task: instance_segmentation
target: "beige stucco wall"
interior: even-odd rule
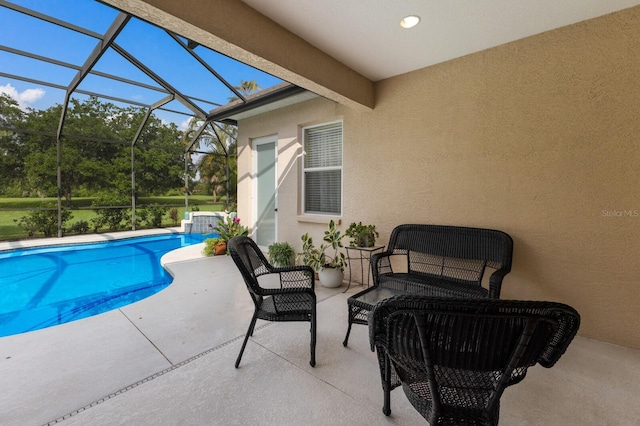
[[[503,229],[514,238],[513,272],[505,278],[502,298],[556,300],[573,305],[582,315],[581,335],[640,349],[639,305],[640,297],[640,7],[539,35],[384,81],[376,84],[376,108],[370,112],[357,111],[321,98],[240,122],[239,214],[251,218],[251,138],[277,133],[279,140],[279,241],[290,241],[300,248],[299,236],[307,230],[320,237],[324,225],[299,221],[299,137],[302,124],[344,119],[344,206],[342,227],[355,220],[376,224],[384,242],[395,225],[410,222],[473,226]]]

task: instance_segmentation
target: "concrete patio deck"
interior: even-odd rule
[[[239,274],[230,257],[202,258],[200,244],[169,253],[162,261],[175,277],[173,284],[158,294],[128,306],[89,318],[34,332],[0,338],[0,425],[247,425],[404,425],[427,424],[408,403],[400,388],[392,393],[392,416],[382,415],[382,396],[375,354],[370,352],[366,327],[354,325],[348,349],[342,346],[347,320],[346,299],[361,287],[327,289],[317,285],[318,305],[317,367],[309,367],[309,324],[259,322],[238,370],[233,366],[254,308]],[[533,367],[524,382],[508,389],[501,400],[501,425],[633,425],[640,419],[640,352],[580,337],[576,338],[554,369]]]

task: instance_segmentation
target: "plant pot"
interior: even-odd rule
[[[322,268],[318,273],[320,283],[323,287],[332,288],[341,287],[344,277],[344,273],[340,269],[332,268]]]
[[[215,255],[225,255],[227,250],[227,243],[225,242],[220,242],[215,244]]]

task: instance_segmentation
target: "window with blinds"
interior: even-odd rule
[[[322,214],[341,215],[342,187],[342,122],[336,122],[303,129],[304,137],[304,157],[303,174],[304,202],[303,211],[307,214]]]

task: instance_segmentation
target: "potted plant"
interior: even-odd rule
[[[345,232],[345,235],[351,238],[350,247],[374,247],[376,240],[379,236],[375,225],[363,225],[361,221],[357,223],[357,224],[353,221]]]
[[[275,267],[284,267],[293,265],[295,257],[295,252],[293,247],[287,242],[275,242],[268,247],[268,254],[270,263]]]
[[[323,242],[319,247],[315,247],[312,239],[307,232],[301,238],[303,245],[302,252],[300,256],[303,263],[312,267],[318,274],[321,284],[326,287],[339,287],[342,283],[344,276],[344,269],[347,264],[346,256],[338,249],[343,248],[342,239],[347,236],[335,228],[335,223],[332,219],[329,224],[329,228],[324,232]],[[330,250],[330,254],[326,253]]]
[[[227,254],[227,244],[229,240],[236,236],[244,235],[244,236],[248,235],[248,228],[244,226],[240,225],[240,218],[232,214],[223,219],[219,219],[215,230],[211,224],[209,224],[209,228],[214,232],[218,234],[218,237],[205,240],[205,249],[203,253],[208,256],[212,254],[216,255]],[[208,245],[212,246],[214,250],[207,250]]]
[[[205,246],[202,252],[206,256],[221,255],[226,253],[226,242],[222,242],[219,238],[215,237],[213,238],[209,238],[204,240]]]

